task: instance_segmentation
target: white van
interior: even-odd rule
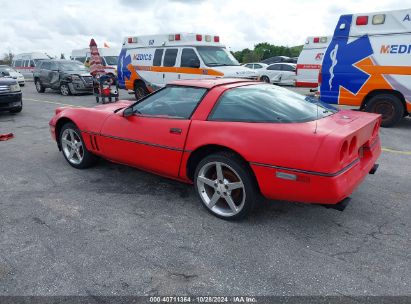
[[[117,74],[117,69],[119,50],[110,48],[98,48],[99,54],[102,59],[102,63],[104,67],[104,71],[108,74],[113,74],[113,75]],[[90,48],[85,48],[81,49],[73,50],[69,59],[74,60],[84,63],[90,58]]]
[[[335,104],[355,106],[362,110],[382,114],[382,126],[391,127],[404,117],[411,114],[411,9],[369,13],[349,14],[340,16],[331,42],[327,49],[323,60],[320,87],[320,97],[322,101]]]
[[[331,40],[331,37],[323,37],[316,36],[312,37],[308,37],[298,58],[297,63],[297,73],[295,86],[300,87],[309,87],[313,88],[318,86],[318,78],[321,67],[324,54]]]
[[[29,53],[24,53],[18,54],[13,57],[12,66],[12,67],[20,73],[27,77],[32,78],[33,76],[33,72],[35,68],[38,61],[44,59],[50,59],[51,57],[44,53],[38,52],[33,52]]]
[[[223,77],[229,77],[257,79],[257,75],[255,71],[240,65],[234,57],[220,41],[219,36],[187,33],[180,33],[176,34],[170,34],[143,36],[131,36],[125,38],[118,62],[118,77],[120,87],[134,91],[137,99],[139,99],[147,94],[164,86],[169,82],[181,79],[193,79]]]

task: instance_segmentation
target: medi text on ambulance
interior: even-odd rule
[[[403,117],[411,114],[411,9],[404,10],[348,15],[342,15],[338,22],[331,42],[324,56],[321,73],[322,78],[320,82],[320,99],[325,102],[353,106],[358,106],[363,110],[382,114],[382,126],[388,127],[394,125]]]
[[[220,41],[219,36],[185,33],[143,36],[125,38],[118,62],[118,75],[120,87],[134,91],[137,99],[142,97],[155,90],[164,86],[168,83],[175,80],[223,77],[228,77],[257,79],[256,72],[246,67],[242,67]]]

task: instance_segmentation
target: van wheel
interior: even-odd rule
[[[35,79],[35,86],[38,93],[43,93],[45,92],[45,88],[41,83],[39,79]]]
[[[139,100],[146,96],[149,93],[144,83],[140,81],[139,81],[134,84],[134,92],[136,100]]]
[[[201,160],[196,169],[194,177],[194,183],[196,191],[204,207],[212,214],[217,217],[228,220],[240,219],[250,214],[255,204],[259,197],[257,188],[254,182],[251,172],[245,163],[238,156],[233,153],[225,152],[219,152],[208,156]]]
[[[364,109],[368,112],[377,113],[382,115],[382,119],[381,126],[384,127],[390,127],[394,125],[399,122],[404,115],[404,107],[400,99],[394,95],[388,94],[381,94],[371,98]]]

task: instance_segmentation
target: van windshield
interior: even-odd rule
[[[238,62],[231,53],[228,52],[225,48],[221,47],[201,46],[196,47],[196,48],[204,63],[208,66],[237,66],[241,65]]]

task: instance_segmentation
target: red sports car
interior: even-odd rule
[[[70,166],[81,169],[93,165],[98,157],[138,168],[194,185],[199,198],[208,211],[217,216],[226,219],[238,218],[248,214],[261,195],[270,199],[322,204],[330,206],[345,206],[346,199],[369,173],[374,173],[377,167],[375,163],[381,152],[378,133],[381,120],[379,115],[354,111],[339,110],[283,88],[264,83],[235,79],[210,79],[206,80],[188,80],[171,83],[164,88],[136,102],[124,101],[87,108],[59,108],[50,122],[51,134]]]

